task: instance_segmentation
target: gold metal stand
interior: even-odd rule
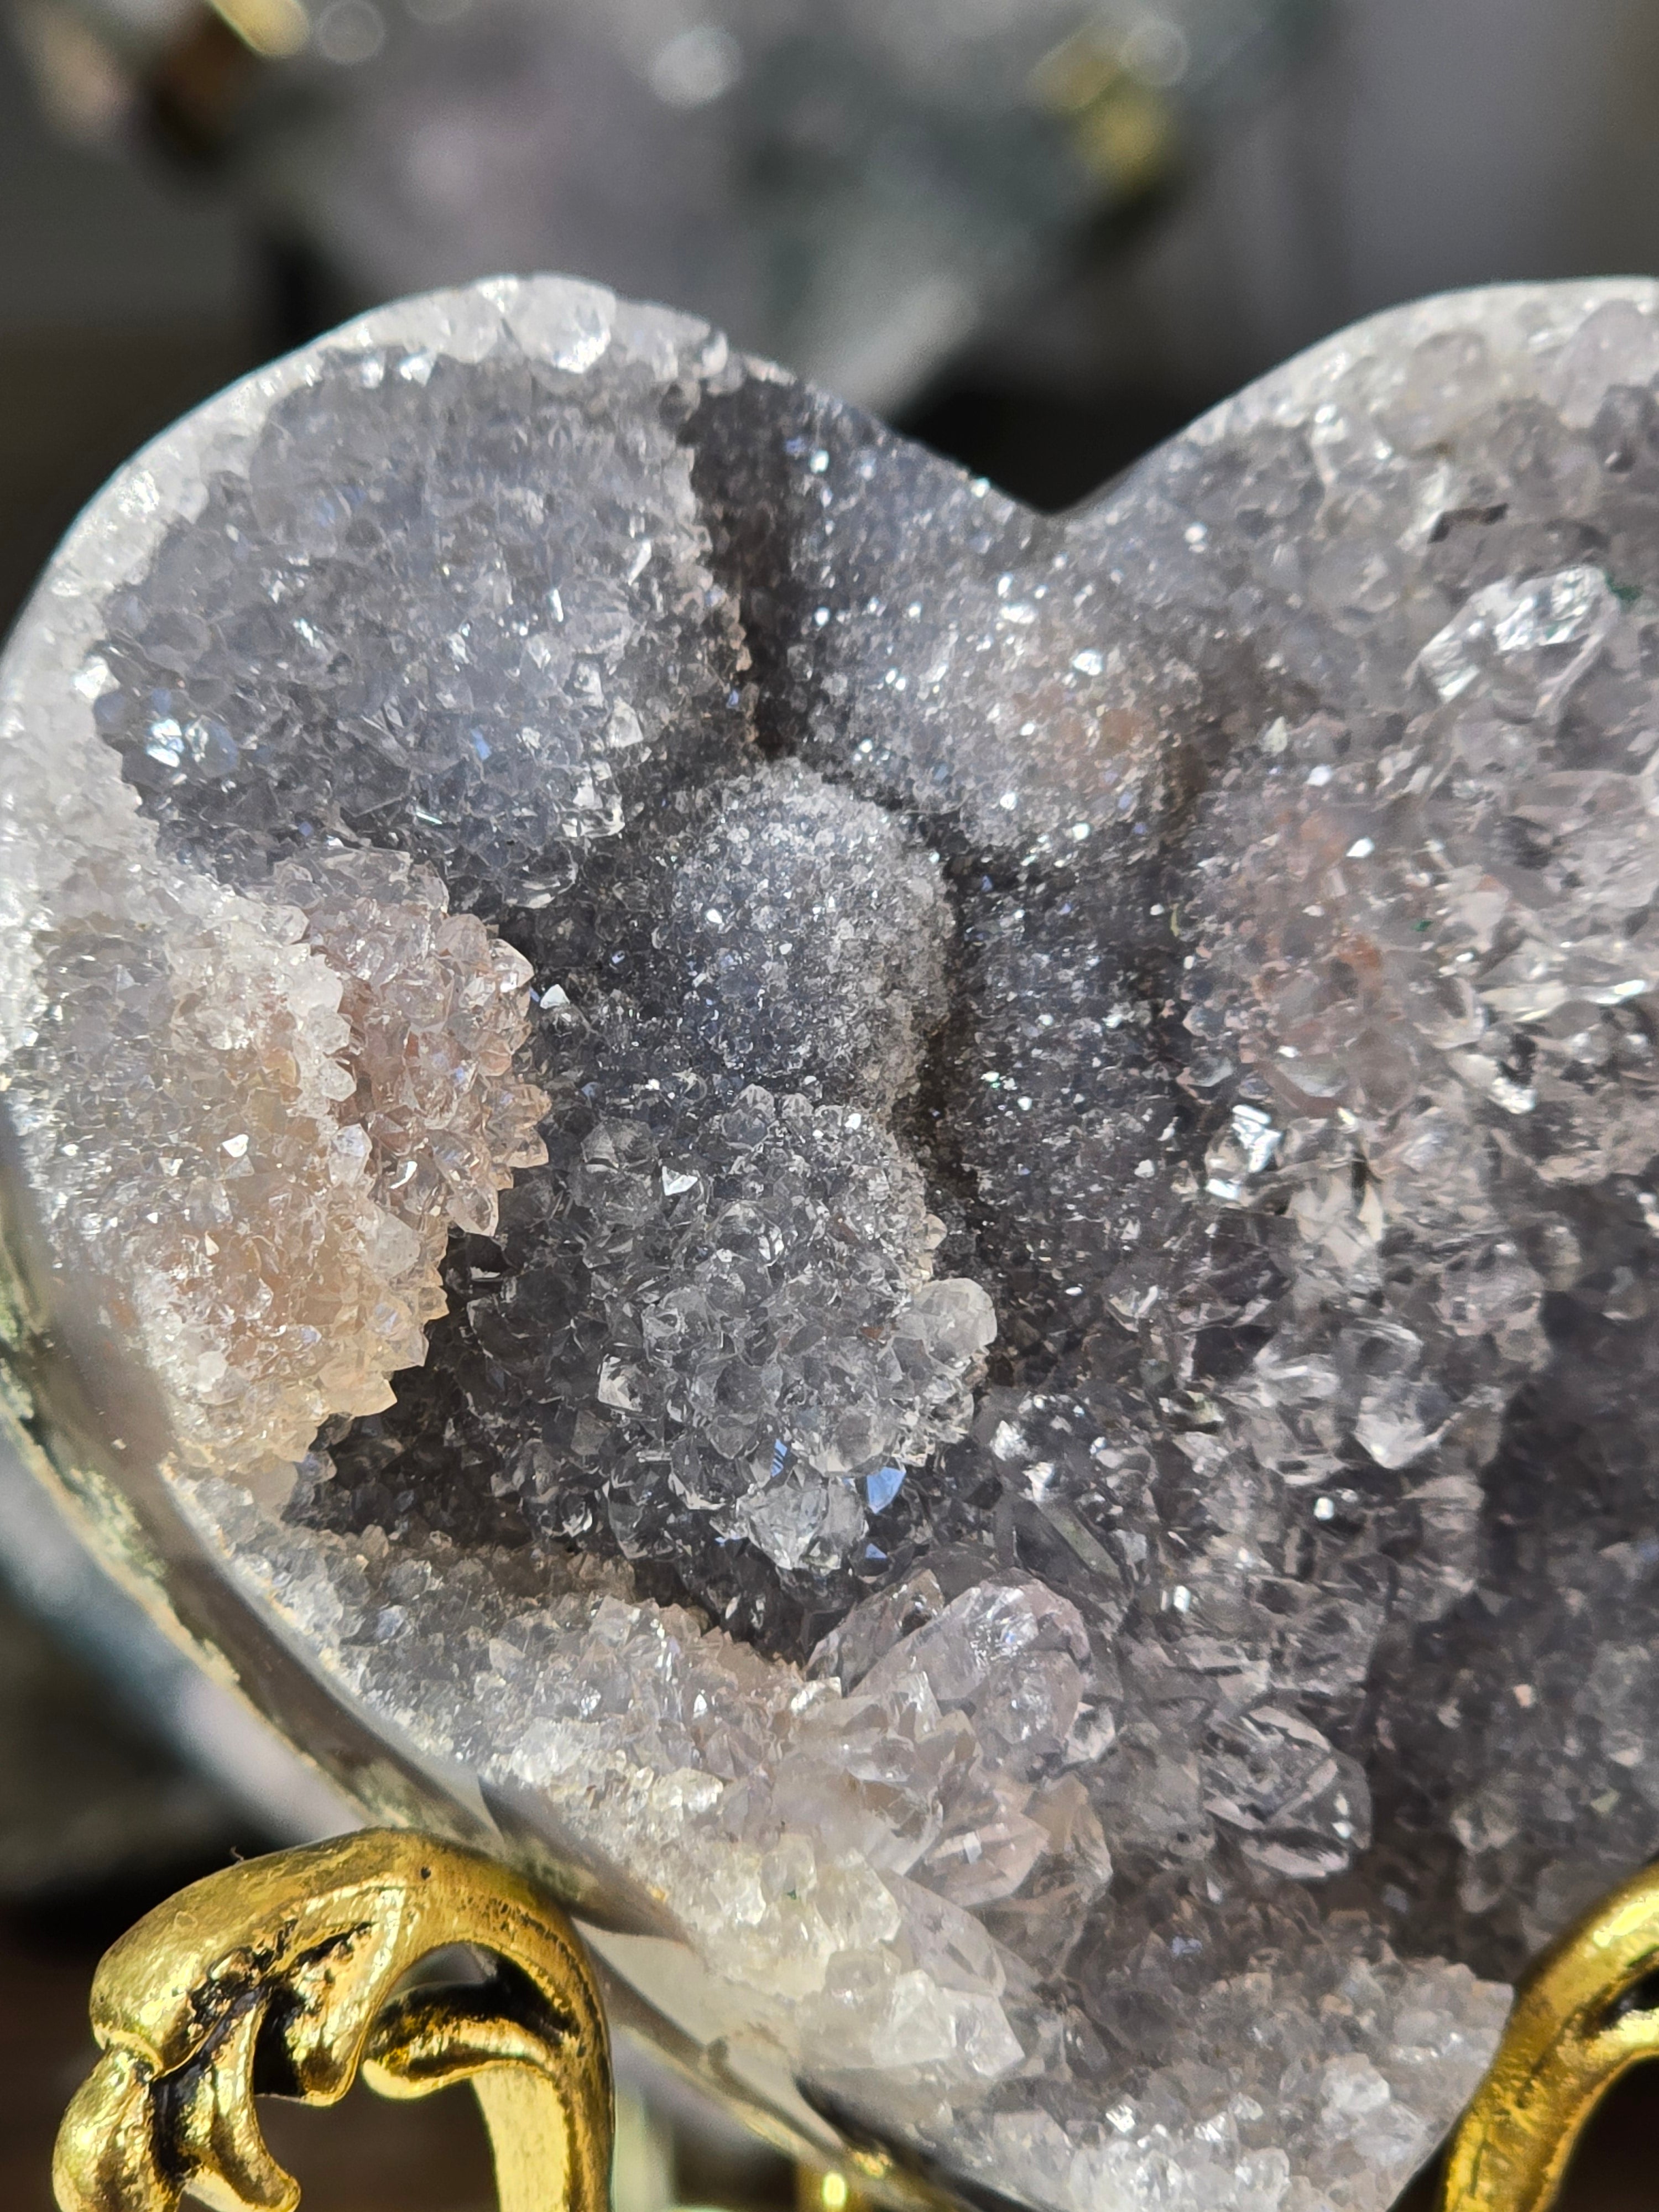
[[[1500,2046],[1453,2140],[1442,2192],[1442,2212],[1545,2212],[1559,2189],[1574,2145],[1601,2097],[1631,2065],[1659,2054],[1659,1869],[1649,1868],[1612,1893],[1541,1955],[1520,1986]]]
[[[464,2079],[472,2081],[492,2145],[501,2212],[606,2212],[611,2145],[612,2090],[606,2026],[597,1988],[579,1942],[562,1914],[532,1885],[494,1860],[405,1832],[371,1832],[240,1864],[193,1885],[146,1917],[106,1954],[93,1984],[92,2026],[104,2055],[69,2107],[57,2142],[53,2181],[62,2212],[174,2212],[186,2188],[219,2212],[295,2212],[300,2187],[270,2156],[252,2105],[258,2093],[329,2105],[344,2094],[359,2072],[382,2095],[411,2099]],[[398,1984],[430,1954],[457,1945],[475,1946],[493,1969],[483,1982],[398,1991]]]
[[[53,2177],[61,2212],[174,2212],[187,2189],[218,2212],[295,2212],[301,2191],[264,2147],[252,2100],[262,2093],[327,2105],[342,2097],[359,2074],[386,2097],[411,2098],[471,2079],[491,2140],[501,2212],[607,2212],[613,2100],[605,2020],[595,1982],[574,1931],[538,1888],[493,1859],[406,1832],[372,1832],[234,1866],[188,1888],[144,1918],[106,1954],[94,1983],[91,2020],[104,2055],[70,2105],[59,2133]],[[1547,2212],[1590,2112],[1620,2074],[1659,2051],[1659,1869],[1645,1870],[1613,1893],[1545,1954],[1522,1984],[1497,2056],[1452,2139],[1440,2212]],[[460,1984],[398,1986],[429,1954],[459,1944],[487,1955],[488,1978]],[[845,2176],[802,2169],[802,2212],[862,2212]]]

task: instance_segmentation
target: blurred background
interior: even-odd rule
[[[1236,385],[1355,317],[1427,291],[1495,280],[1659,270],[1659,9],[1649,0],[0,0],[0,629],[80,506],[137,445],[234,376],[383,298],[504,270],[561,270],[693,310],[1044,508],[1073,503]],[[338,1828],[343,1810],[187,1668],[88,1565],[21,1475],[0,1469],[0,2203],[46,2212],[56,2118],[88,2063],[86,1989],[100,1950],[153,1902],[228,1858]],[[270,2132],[318,2212],[477,2212],[492,2201],[484,2139],[465,2091],[392,2107],[357,2092],[336,2113],[281,2112]],[[836,2202],[632,2055],[624,2063],[617,2212],[708,2204],[741,2212]],[[1620,2212],[1648,2203],[1659,2084],[1643,2069],[1609,2100],[1579,2157],[1563,2212]]]

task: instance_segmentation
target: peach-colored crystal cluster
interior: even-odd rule
[[[424,1358],[424,1324],[445,1310],[438,1268],[450,1224],[487,1230],[512,1169],[544,1158],[535,1132],[543,1096],[511,1073],[527,1020],[529,966],[471,916],[451,915],[441,885],[400,855],[337,852],[284,864],[268,897],[227,893],[169,896],[166,869],[142,898],[122,870],[83,871],[37,946],[39,1009],[31,1044],[13,1068],[11,1104],[28,1150],[52,1152],[53,1231],[72,1239],[100,1286],[106,1323],[141,1347],[185,1462],[253,1475],[293,1463],[330,1416],[372,1413],[392,1402],[391,1375]],[[59,1133],[46,1081],[65,1054],[81,1073],[72,1136]]]

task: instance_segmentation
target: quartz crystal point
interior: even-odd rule
[[[0,1077],[29,1209],[77,1311],[138,1361],[161,1419],[165,1485],[256,1619],[280,1623],[354,1714],[654,1909],[729,2051],[773,2051],[818,2108],[1043,2211],[1380,2212],[1437,2143],[1491,2052],[1516,1970],[1583,1902],[1659,1849],[1659,1116],[1652,1012],[1659,968],[1659,289],[1637,283],[1505,289],[1396,311],[1325,343],[1208,416],[1076,515],[1042,519],[683,319],[551,280],[489,284],[383,310],[212,402],[118,477],[70,537],[10,646],[0,732]]]

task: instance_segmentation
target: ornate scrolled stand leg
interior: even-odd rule
[[[143,1919],[106,1953],[94,1982],[91,2021],[104,2054],[64,2115],[54,2160],[54,2185],[62,2212],[174,2212],[186,2188],[222,2212],[295,2212],[301,2191],[264,2147],[252,2100],[260,2093],[328,2105],[343,2095],[360,2070],[381,2094],[407,2099],[470,2078],[491,2138],[501,2212],[606,2212],[611,2145],[612,2088],[605,2012],[580,1944],[562,1914],[523,1878],[491,1859],[405,1832],[371,1832],[236,1865],[191,1886]],[[478,1984],[393,1993],[413,1966],[455,1944],[477,1947],[494,1970]]]
[[[1521,1984],[1498,2051],[1453,2140],[1442,2191],[1441,2212],[1544,2212],[1554,2197],[1579,2134],[1607,2087],[1635,2063],[1659,2055],[1659,1869],[1649,1868],[1605,1898],[1541,1956]]]
[[[61,2212],[175,2212],[186,2189],[222,2212],[295,2212],[301,2191],[265,2149],[252,2099],[269,2093],[326,2105],[342,2097],[360,2072],[383,2095],[405,2099],[471,2079],[490,2136],[501,2212],[606,2212],[612,2126],[611,2076],[603,2006],[580,1942],[561,1913],[532,1884],[492,1859],[405,1832],[373,1832],[234,1866],[191,1887],[144,1918],[106,1954],[94,1983],[91,2020],[103,2055],[64,2115],[53,2164]],[[1546,1953],[1522,1984],[1497,2055],[1454,2136],[1441,2193],[1441,2212],[1547,2212],[1583,2126],[1609,2086],[1632,2064],[1659,2053],[1659,1869],[1647,1869],[1610,1894]],[[488,1954],[494,1971],[477,1984],[395,1992],[410,1970],[430,1954],[459,1944]],[[812,2212],[848,2185],[835,2175],[811,2177]]]

